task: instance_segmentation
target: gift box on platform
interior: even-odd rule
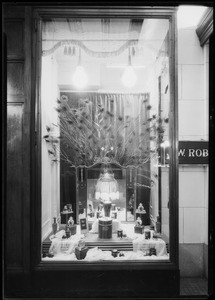
[[[154,248],[150,248],[149,253],[150,256],[155,255],[156,257],[156,249]]]
[[[112,218],[117,219],[117,212],[112,212],[111,215]]]
[[[151,231],[148,229],[147,228],[144,232],[145,234],[145,239],[150,239],[151,237]]]
[[[96,213],[96,218],[99,218],[101,214],[100,210],[99,212],[98,210]]]
[[[92,228],[93,222],[89,222],[88,220],[88,229],[89,231],[93,229]]]
[[[77,225],[72,225],[70,226],[69,227],[69,228],[71,235],[75,235],[76,233]]]
[[[137,233],[143,234],[144,230],[144,226],[135,226],[134,228],[134,232]]]
[[[75,254],[77,259],[80,260],[85,258],[88,250],[88,247],[80,248],[81,247],[76,247],[75,250]]]

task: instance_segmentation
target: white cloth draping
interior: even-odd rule
[[[61,230],[54,236],[55,235],[50,236],[50,239],[52,243],[49,249],[49,253],[51,253],[55,255],[61,253],[63,253],[70,254],[74,252],[76,246],[77,247],[78,245],[79,240],[84,237],[84,235],[76,234],[77,235],[72,235],[70,238],[66,239],[62,239],[62,238],[65,234],[65,230]]]
[[[160,238],[156,239],[153,238],[149,239],[145,239],[144,235],[136,234],[132,242],[133,244],[133,251],[125,251],[123,257],[119,257],[116,259],[124,260],[147,259],[155,258],[164,259],[168,258],[165,241]],[[65,234],[65,230],[61,230],[55,235],[50,236],[51,244],[49,251],[49,253],[53,253],[56,260],[63,259],[76,260],[74,253],[75,247],[77,247],[79,240],[85,236],[79,233],[74,235],[67,239],[61,239]],[[89,249],[86,259],[87,260],[91,261],[96,260],[103,260],[114,259],[111,254],[111,251],[103,251],[97,248]],[[113,220],[113,233],[120,229],[122,229],[121,222],[118,220]],[[151,248],[156,248],[156,256],[145,256],[145,251]],[[94,223],[94,232],[93,230],[90,232],[96,233],[98,230],[98,219]],[[45,260],[49,260],[48,256]],[[50,259],[53,260],[53,258]]]
[[[166,245],[165,241],[159,238],[157,239],[152,238],[150,239],[145,239],[145,235],[141,235],[132,241],[133,245],[133,251],[135,252],[139,251],[143,251],[143,252],[148,250],[151,248],[155,248],[156,250],[156,255],[159,256],[167,255]]]
[[[120,256],[114,257],[111,255],[111,251],[104,251],[98,248],[99,247],[94,247],[96,248],[89,249],[86,256],[83,260],[84,261],[109,261],[107,260],[116,261],[126,261],[130,260],[134,261],[135,260],[148,261],[165,260],[169,260],[169,255],[159,256],[151,255],[153,256],[145,256],[143,252],[144,251],[139,251],[135,252],[131,251],[120,251],[123,252],[124,256]],[[60,253],[51,258],[47,257],[43,258],[43,260],[50,261],[56,260],[57,261],[63,261],[61,260],[68,261],[77,261],[77,259],[74,253],[70,254]]]

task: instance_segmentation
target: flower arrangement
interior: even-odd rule
[[[163,118],[159,117],[155,114],[150,114],[152,107],[148,103],[148,99],[144,100],[145,109],[146,113],[144,118],[141,119],[139,115],[134,118],[128,115],[123,116],[116,112],[113,112],[107,109],[101,104],[99,104],[87,98],[81,99],[78,108],[72,108],[67,96],[63,96],[57,100],[57,105],[56,109],[59,117],[59,123],[53,125],[58,127],[60,135],[56,137],[52,132],[50,126],[46,126],[47,134],[43,137],[49,145],[48,151],[51,156],[53,161],[57,161],[61,158],[71,166],[76,168],[79,166],[91,167],[97,163],[102,163],[106,161],[117,164],[122,167],[126,167],[130,166],[139,167],[143,166],[152,159],[157,159],[158,155],[158,149],[163,139],[165,124],[168,123],[168,118]]]

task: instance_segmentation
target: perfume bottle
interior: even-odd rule
[[[160,218],[158,215],[156,225],[156,233],[160,233],[161,231],[161,225]]]
[[[54,235],[55,235],[57,231],[57,227],[58,225],[56,221],[56,217],[54,217],[54,221],[52,225],[52,230]]]

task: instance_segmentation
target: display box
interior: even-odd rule
[[[69,228],[71,235],[75,235],[76,234],[77,226],[78,225],[73,225],[69,226]]]
[[[117,219],[117,212],[112,212],[111,215],[112,218]]]
[[[81,248],[77,247],[75,249],[75,254],[77,259],[80,260],[85,258],[88,250],[88,247]]]
[[[88,214],[90,218],[93,218],[95,214],[94,212],[91,212]]]
[[[134,232],[137,233],[143,234],[144,230],[144,226],[135,226],[134,228]]]
[[[112,238],[112,220],[109,220],[99,219],[98,227],[99,229],[99,238],[104,239],[108,239]]]

